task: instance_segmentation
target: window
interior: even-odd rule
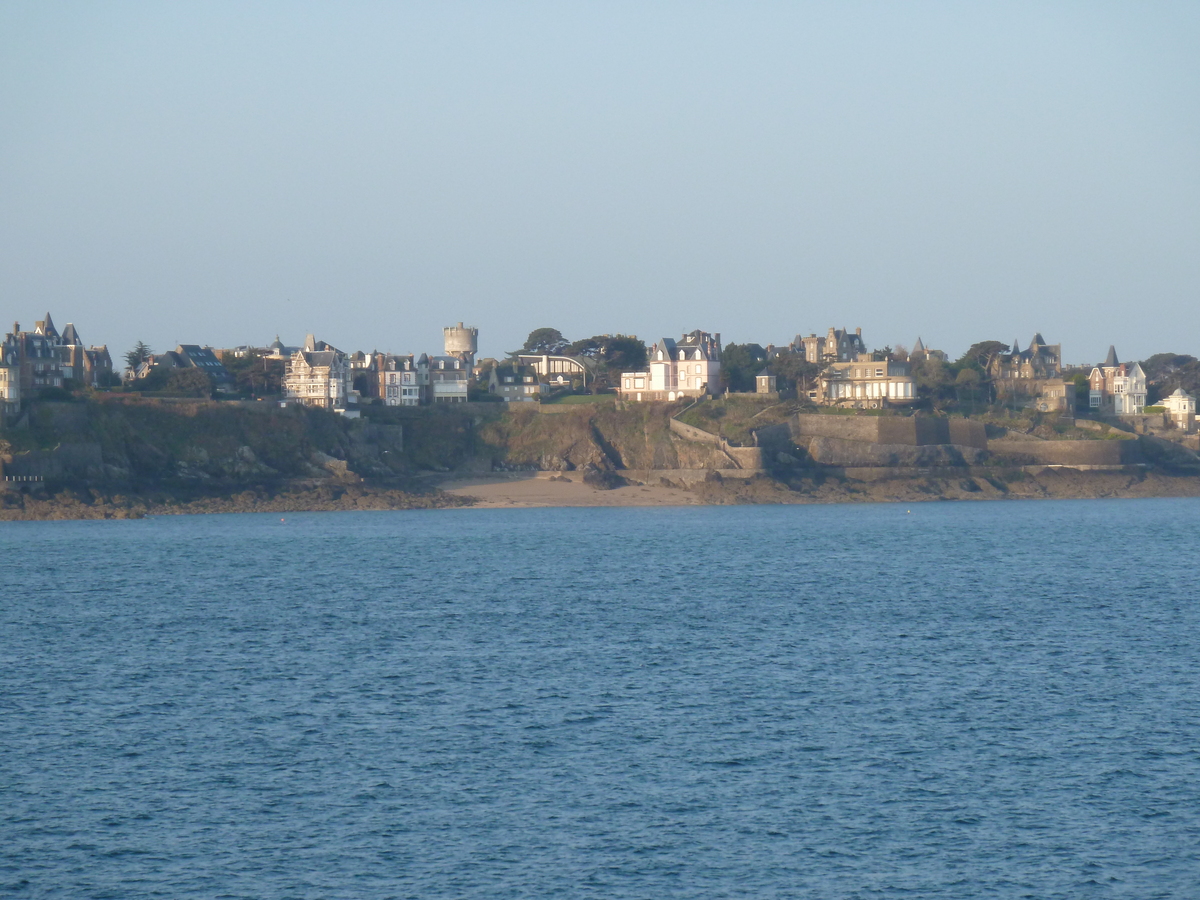
[[[884,370],[881,368],[877,368],[875,371],[875,376],[878,377],[882,377],[884,374]]]

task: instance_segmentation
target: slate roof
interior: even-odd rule
[[[301,352],[306,363],[311,367],[332,367],[336,360],[337,352],[330,350],[306,350]]]

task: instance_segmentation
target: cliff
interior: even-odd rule
[[[819,499],[987,496],[1082,496],[1148,489],[1144,475],[1171,476],[1153,490],[1190,496],[1200,481],[1200,459],[1191,451],[1154,437],[1119,434],[1103,440],[1055,440],[962,419],[794,414],[761,428],[762,414],[748,408],[741,425],[759,446],[738,448],[706,429],[672,420],[678,404],[623,404],[612,400],[541,408],[533,404],[474,404],[412,409],[368,406],[356,421],[318,410],[264,403],[150,400],[114,395],[85,402],[33,404],[17,426],[0,432],[0,518],[144,514],[148,512],[395,508],[469,502],[442,494],[434,486],[443,476],[511,471],[583,471],[585,483],[611,488],[626,482],[685,484],[708,502],[793,502],[803,496]],[[1120,470],[1118,481],[1110,479],[1042,478],[1039,466],[1083,470]],[[722,421],[720,400],[694,418],[706,425]]]

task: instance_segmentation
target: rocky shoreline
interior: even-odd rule
[[[1079,423],[927,417],[832,416],[776,410],[751,397],[714,401],[704,408],[725,423],[755,423],[752,446],[734,446],[718,434],[676,421],[672,404],[578,406],[554,413],[482,404],[412,410],[371,408],[369,418],[350,420],[318,410],[211,402],[186,405],[134,402],[117,396],[86,402],[39,402],[30,407],[23,425],[0,434],[0,520],[109,519],[182,514],[413,509],[456,507],[776,504],[1005,499],[1062,499],[1200,496],[1200,456],[1181,444],[1096,423]]]
[[[0,492],[0,521],[95,519],[131,519],[162,515],[238,513],[288,513],[325,511],[428,509],[472,507],[520,507],[789,504],[885,502],[909,503],[952,500],[1113,499],[1200,497],[1200,477],[1147,471],[1138,473],[1092,472],[1058,469],[1003,482],[983,477],[946,477],[896,478],[867,482],[831,477],[801,477],[784,481],[763,475],[741,478],[728,471],[692,485],[668,483],[649,485],[633,482],[611,487],[594,487],[556,473],[525,473],[523,478],[499,476],[458,482],[448,474],[440,485],[422,488],[359,484],[300,484],[205,493],[163,490],[125,494],[65,489],[54,493]]]
[[[248,489],[213,494],[175,493],[164,491],[130,494],[105,494],[98,491],[65,490],[43,496],[33,493],[0,493],[0,521],[66,520],[71,519],[139,519],[147,516],[234,513],[289,513],[319,511],[429,509],[470,505],[470,500],[437,491],[413,492],[390,487],[359,485],[322,485]]]

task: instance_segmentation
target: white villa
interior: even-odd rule
[[[1174,426],[1188,434],[1194,433],[1196,429],[1196,399],[1185,392],[1181,388],[1177,388],[1174,393],[1159,401],[1159,405],[1165,408]]]
[[[678,342],[668,338],[662,338],[650,348],[647,369],[643,371],[622,373],[619,392],[623,399],[638,401],[673,401],[684,398],[718,394],[720,390],[720,364],[721,346],[720,335],[697,330],[683,336]]]
[[[914,381],[907,364],[889,360],[876,360],[869,354],[863,353],[855,361],[830,363],[819,375],[817,389],[810,398],[823,405],[863,408],[881,408],[894,405],[910,405],[915,398]]]
[[[1089,407],[1102,414],[1113,415],[1141,415],[1145,407],[1147,396],[1147,379],[1139,363],[1129,365],[1118,362],[1114,347],[1110,346],[1106,361],[1093,369],[1089,376]]]
[[[351,373],[343,353],[322,341],[318,343],[310,333],[307,338],[303,349],[298,350],[289,357],[287,371],[283,381],[284,394],[288,401],[330,410],[344,409],[351,393]]]

